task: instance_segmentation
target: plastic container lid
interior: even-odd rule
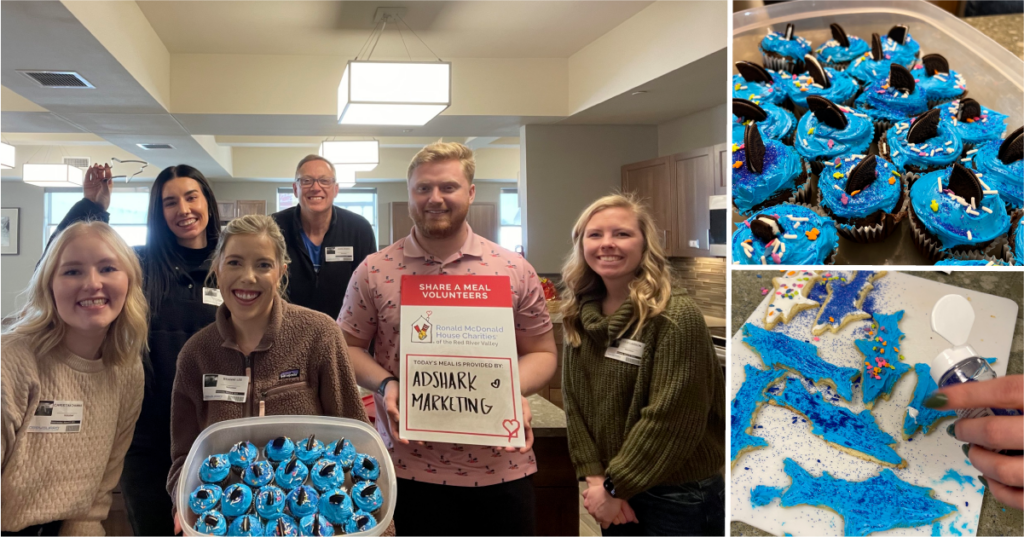
[[[964,360],[978,356],[977,352],[970,346],[966,344],[975,320],[975,314],[970,302],[961,295],[951,294],[939,299],[933,308],[931,318],[931,327],[933,331],[948,341],[953,346],[941,352],[934,358],[931,367],[931,375],[937,384],[947,371]]]
[[[397,498],[397,484],[393,464],[383,441],[375,429],[366,423],[356,420],[336,417],[280,415],[274,416],[245,418],[218,422],[205,429],[196,439],[185,461],[179,478],[176,503],[181,517],[184,535],[189,536],[204,535],[192,529],[197,517],[188,507],[190,492],[200,485],[198,470],[204,459],[210,454],[227,453],[234,444],[244,440],[249,440],[261,448],[272,439],[282,435],[295,439],[307,438],[311,433],[326,443],[343,437],[349,439],[360,453],[365,453],[378,459],[381,472],[377,484],[385,501],[378,518],[378,525],[371,529],[354,535],[380,535],[391,523]],[[351,488],[351,478],[346,476],[346,486]]]

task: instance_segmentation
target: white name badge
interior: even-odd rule
[[[645,345],[643,343],[626,339],[619,339],[614,346],[610,346],[605,353],[605,357],[638,366],[640,365]]]
[[[246,399],[248,387],[250,380],[248,376],[230,376],[214,374],[203,374],[203,401],[226,401],[238,403],[244,403]]]
[[[354,261],[354,248],[349,246],[350,247],[324,247],[325,258],[325,262],[349,262]]]
[[[220,290],[217,288],[213,288],[203,287],[203,303],[209,305],[219,306],[223,303],[223,299]]]
[[[28,433],[76,433],[80,432],[83,416],[83,401],[46,400],[40,401],[28,425]]]

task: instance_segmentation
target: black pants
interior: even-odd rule
[[[676,485],[654,487],[635,496],[629,500],[629,505],[634,511],[639,522],[611,526],[601,532],[605,537],[618,536],[702,535],[707,536],[720,536],[725,534],[724,496],[725,486],[723,477],[719,475],[699,481]]]
[[[132,447],[126,454],[123,471],[120,481],[120,487],[126,506],[128,518],[136,536],[156,536],[173,535],[174,525],[172,515],[173,505],[165,487],[171,463],[169,450],[145,450]]]
[[[30,526],[17,531],[4,531],[0,532],[0,535],[5,536],[58,536],[63,523],[63,521],[54,521],[52,522]]]
[[[509,482],[483,487],[463,487],[425,483],[411,480],[398,479],[398,497],[394,517],[396,532],[400,535],[449,535],[453,536],[474,535],[536,535],[536,502],[532,476]]]

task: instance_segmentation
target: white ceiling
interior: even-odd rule
[[[374,14],[378,7],[407,7],[401,36],[395,27],[387,28],[377,45],[373,58],[405,58],[407,45],[413,58],[429,57],[430,53],[411,32],[409,28],[443,59],[470,57],[485,58],[567,58],[652,3],[648,1],[510,1],[478,2],[456,1],[433,2],[405,1],[368,2],[284,1],[225,1],[213,2],[145,1],[138,4],[170,53],[317,55],[354,57],[366,41],[375,25]]]

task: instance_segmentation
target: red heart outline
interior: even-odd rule
[[[518,432],[520,428],[520,422],[515,419],[505,419],[502,423],[503,427],[509,434],[509,441],[510,443],[512,438],[518,438]]]

